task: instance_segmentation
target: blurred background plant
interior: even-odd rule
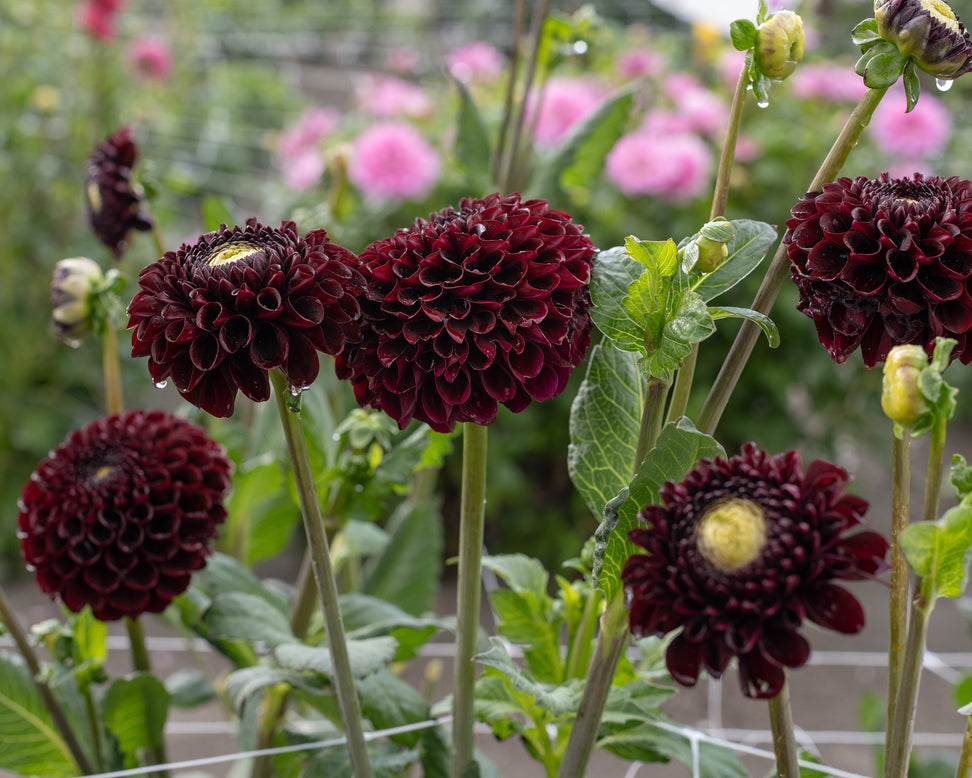
[[[85,159],[96,144],[121,125],[133,125],[141,154],[134,170],[168,249],[208,229],[258,214],[265,224],[294,217],[303,231],[321,226],[352,251],[464,196],[491,192],[489,153],[501,122],[511,47],[510,6],[469,0],[340,2],[207,0],[154,3],[147,0],[0,0],[0,180],[0,229],[5,238],[0,274],[0,325],[5,336],[0,392],[0,575],[20,571],[14,528],[17,496],[35,463],[65,432],[100,414],[100,358],[91,342],[72,349],[50,336],[50,279],[56,262],[64,257],[91,256],[106,270],[117,263],[90,231],[82,199]],[[544,29],[536,90],[528,101],[526,120],[536,135],[529,157],[514,160],[514,180],[526,196],[545,197],[585,226],[600,249],[621,244],[629,233],[651,241],[691,234],[706,220],[717,152],[740,61],[724,30],[680,19],[648,4],[615,0],[591,6],[560,4]],[[805,61],[787,82],[772,85],[772,111],[749,104],[726,216],[760,219],[780,226],[863,87],[854,72],[849,30],[871,11],[871,3],[820,0],[799,6],[809,32]],[[719,432],[728,450],[751,438],[768,449],[803,447],[807,457],[838,452],[867,429],[881,377],[855,363],[835,372],[788,285],[774,312],[786,348],[773,352],[760,344]],[[493,553],[527,550],[551,567],[576,554],[594,525],[582,499],[571,489],[565,469],[570,388],[557,399],[503,420],[491,441],[489,549]],[[848,175],[928,173],[972,177],[972,158],[955,152],[972,144],[972,128],[958,119],[971,84],[960,80],[947,96],[929,84],[916,110],[905,115],[903,94],[888,97],[844,171]],[[157,390],[134,361],[122,359],[129,404],[185,409],[173,389]],[[707,387],[735,330],[729,325],[702,347],[697,385]],[[129,280],[158,253],[148,234],[136,234],[118,267]],[[251,563],[261,555],[230,533],[223,547]],[[456,499],[457,463],[451,458],[444,467],[446,500]],[[741,284],[729,304],[748,306],[754,290]],[[336,385],[336,409],[353,406]],[[255,462],[252,480],[275,477]],[[968,371],[956,371],[956,383],[968,382]]]

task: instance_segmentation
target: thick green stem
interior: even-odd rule
[[[956,778],[972,778],[972,716],[968,720],[963,740],[958,767],[956,773]]]
[[[774,752],[776,757],[777,771],[778,778],[799,778],[800,774],[797,745],[794,734],[794,727],[791,708],[788,683],[784,682],[780,693],[768,701]]]
[[[732,101],[726,134],[722,149],[717,177],[709,219],[711,221],[725,214],[727,203],[735,152],[742,120],[743,107],[749,83],[749,66],[743,66],[738,79]]]
[[[931,604],[923,594],[921,581],[916,581],[913,599],[905,653],[894,706],[886,735],[886,754],[884,778],[907,778],[912,736],[914,725],[925,643],[927,635]]]
[[[906,431],[901,438],[894,436],[893,457],[892,511],[892,540],[891,545],[889,661],[887,703],[887,721],[891,721],[902,666],[908,615],[908,592],[909,570],[906,560],[899,544],[901,534],[909,523],[910,489],[910,437]]]
[[[105,384],[104,388],[106,408],[108,415],[114,415],[123,413],[123,395],[115,325],[110,315],[106,317],[105,327],[102,338],[103,352],[103,371]]]
[[[83,774],[90,775],[97,772],[90,763],[71,725],[63,708],[43,678],[41,665],[24,629],[10,605],[1,586],[0,588],[0,620],[5,626],[30,671],[34,683],[51,717],[72,757]],[[91,720],[92,727],[98,727],[98,721]]]
[[[742,325],[711,388],[698,419],[697,428],[707,434],[713,434],[761,331],[758,326],[747,320]],[[888,89],[869,89],[853,111],[810,185],[809,191],[821,190],[823,184],[833,180],[837,175],[870,119],[872,114]],[[789,264],[786,245],[781,243],[776,252],[750,308],[768,315],[789,272]]]
[[[947,420],[940,416],[935,421],[930,431],[929,442],[928,464],[926,471],[924,493],[921,517],[922,521],[935,521],[938,517],[945,452],[945,441]]]
[[[516,92],[516,84],[521,56],[522,42],[522,31],[525,14],[526,0],[515,0],[514,5],[512,37],[512,47],[510,58],[509,77],[507,81],[503,115],[499,130],[498,138],[493,160],[493,177],[499,187],[505,195],[506,183],[503,178],[506,161],[506,150],[510,127],[513,115]]]
[[[460,778],[474,758],[474,691],[476,676],[476,666],[473,658],[477,649],[481,596],[481,570],[485,515],[487,439],[487,427],[466,421],[463,425],[463,453],[458,570],[457,633],[453,696],[453,777]]]
[[[166,253],[160,232],[157,226],[153,226],[151,233],[152,238],[156,253],[157,253],[159,258],[160,258]]]
[[[147,649],[143,627],[139,618],[131,618],[125,617],[125,623],[129,638],[133,669],[137,672],[148,674],[152,674],[152,668],[149,653]],[[157,744],[147,748],[150,764],[163,765],[168,762],[164,738]],[[169,771],[164,769],[152,774],[158,778],[167,778]]]
[[[690,353],[679,367],[672,393],[672,397],[667,417],[668,422],[674,421],[686,414],[697,362],[699,343],[692,344]]]
[[[671,379],[662,379],[653,377],[648,380],[644,408],[642,414],[633,472],[637,474],[645,457],[654,445],[660,432],[665,415],[665,404]]]
[[[314,575],[323,612],[328,644],[334,669],[333,681],[349,750],[352,772],[355,778],[371,778],[372,772],[361,722],[361,711],[355,688],[338,600],[338,592],[330,557],[329,547],[299,414],[290,409],[288,381],[279,370],[270,373],[281,421],[287,442],[299,497]]]
[[[628,627],[627,612],[624,606],[623,592],[619,590],[607,607],[601,618],[601,626],[582,695],[556,778],[581,778],[585,773],[599,728],[603,712],[621,656],[628,641]]]

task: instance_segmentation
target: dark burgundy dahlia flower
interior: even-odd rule
[[[38,466],[20,496],[18,524],[22,555],[44,592],[57,597],[74,612],[90,604],[96,619],[109,620],[160,612],[189,586],[191,573],[204,566],[209,544],[226,516],[222,501],[229,489],[232,464],[221,447],[207,437],[200,427],[165,413],[139,410],[98,420],[74,432]]]
[[[911,57],[919,68],[942,79],[953,79],[972,69],[972,42],[967,31],[951,7],[943,0],[877,0],[874,5],[875,17],[879,35],[896,46],[900,52]]]
[[[649,527],[631,530],[629,538],[649,553],[630,556],[621,572],[632,631],[636,637],[662,636],[681,627],[681,632],[667,647],[666,663],[675,681],[692,687],[703,665],[713,677],[721,677],[732,657],[737,657],[743,693],[752,698],[773,698],[782,688],[785,667],[798,668],[807,661],[811,646],[799,632],[804,618],[841,633],[854,634],[865,625],[860,602],[834,581],[870,578],[883,568],[888,542],[877,532],[860,529],[868,502],[844,493],[849,474],[834,464],[814,460],[804,473],[796,451],[770,457],[751,443],[730,459],[703,460],[679,483],[667,482],[660,491],[664,506],[646,506],[639,516]]]
[[[412,418],[422,420],[438,431],[451,431],[458,422],[491,423],[501,402],[515,412],[563,392],[570,374],[586,354],[590,336],[589,283],[595,248],[580,226],[542,200],[522,201],[518,193],[503,198],[496,193],[484,199],[463,199],[457,209],[449,207],[388,238],[369,245],[360,256],[361,269],[369,285],[362,303],[362,339],[337,358],[338,376],[351,379],[358,402],[386,411],[404,429]]]
[[[148,369],[157,384],[171,378],[182,397],[215,416],[226,417],[233,413],[237,389],[254,401],[266,401],[270,394],[269,370],[280,369],[294,389],[307,388],[319,373],[318,351],[333,355],[342,351],[347,341],[358,337],[359,299],[365,282],[353,266],[357,260],[351,251],[330,242],[324,230],[315,230],[300,239],[293,222],[283,222],[278,230],[249,219],[244,227],[222,228],[166,254],[139,274],[140,289],[128,307],[133,357],[149,356]]]
[[[85,198],[91,226],[99,240],[113,251],[115,257],[121,257],[126,246],[128,234],[132,230],[147,231],[153,228],[152,218],[143,208],[142,195],[131,182],[131,170],[137,158],[137,147],[133,140],[131,127],[123,127],[97,146],[88,159],[86,166]]]
[[[874,180],[843,178],[805,196],[793,209],[784,237],[791,263],[791,274],[801,294],[798,309],[814,320],[820,341],[837,362],[843,362],[860,346],[864,363],[868,368],[884,360],[893,345],[918,344],[931,354],[936,336],[953,337],[958,343],[951,354],[967,364],[972,357],[972,182],[953,177],[944,179],[915,173],[911,178],[891,179],[887,173]]]

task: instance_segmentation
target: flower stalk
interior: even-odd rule
[[[963,740],[958,767],[956,773],[956,778],[968,778],[972,777],[972,717],[969,716]]]
[[[907,632],[909,567],[899,544],[901,534],[909,523],[910,487],[910,437],[907,433],[899,437],[894,435],[892,481],[892,528],[890,586],[889,605],[890,609],[889,662],[887,704],[888,702],[887,722],[892,718],[902,666],[904,646]]]
[[[461,778],[474,758],[474,691],[476,676],[476,666],[473,658],[477,650],[481,595],[481,566],[485,516],[487,439],[487,427],[473,422],[463,422],[463,458],[460,514],[456,656],[454,672],[453,707],[453,778]]]
[[[127,617],[124,621],[128,634],[133,667],[136,672],[152,675],[152,667],[150,657],[145,640],[144,630],[140,619]],[[164,738],[157,743],[150,746],[147,750],[151,764],[163,765],[168,762]],[[169,771],[165,769],[153,774],[159,778],[167,778]]]
[[[794,724],[792,714],[788,684],[784,681],[781,692],[768,701],[769,713],[778,778],[800,778],[800,769],[798,761],[798,752],[794,732]]]
[[[328,644],[334,668],[334,683],[341,715],[345,730],[353,774],[358,778],[371,778],[372,772],[361,722],[361,711],[355,688],[338,600],[338,591],[331,562],[328,543],[299,414],[291,410],[287,378],[276,368],[269,373],[286,439],[299,495],[299,500],[320,600],[323,612]]]

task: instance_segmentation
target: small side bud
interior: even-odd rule
[[[699,252],[695,267],[700,271],[704,273],[711,272],[721,265],[728,257],[728,249],[726,243],[722,243],[708,238],[703,235],[697,241]]]
[[[51,304],[53,308],[52,316],[57,336],[70,345],[77,346],[81,338],[92,330],[93,298],[104,283],[105,277],[99,265],[88,257],[76,257],[61,260],[56,264],[51,285]]]
[[[892,348],[884,364],[881,404],[884,412],[891,420],[905,428],[911,428],[919,418],[929,410],[929,406],[919,387],[919,373],[928,366],[928,356],[923,348],[917,345],[900,345]]]
[[[805,41],[803,22],[799,15],[789,10],[781,10],[769,16],[758,29],[754,53],[757,67],[768,78],[781,80],[791,75],[803,57]]]

